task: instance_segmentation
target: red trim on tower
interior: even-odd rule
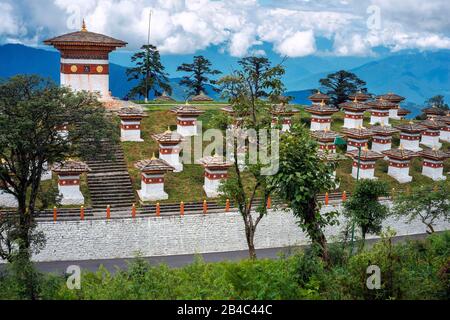
[[[60,69],[62,74],[76,74],[107,75],[109,74],[109,65],[107,64],[75,64],[61,63],[61,67]]]
[[[140,124],[121,124],[121,129],[124,130],[140,130],[141,128]]]
[[[213,173],[205,172],[204,176],[208,179],[211,180],[217,180],[224,179],[228,178],[228,174],[226,173]]]
[[[159,151],[162,154],[179,154],[181,150],[180,148],[160,148]]]
[[[443,168],[443,162],[439,163],[435,163],[429,162],[424,160],[423,162],[423,166],[434,168]]]
[[[400,139],[403,140],[420,140],[420,134],[412,136],[406,135],[400,135]]]
[[[389,115],[389,111],[386,112],[382,111],[384,112],[376,111],[371,111],[371,115],[377,117],[388,117]]]
[[[159,184],[164,183],[164,179],[163,177],[153,178],[148,178],[143,175],[141,177],[143,182],[146,184]]]
[[[409,162],[405,163],[396,162],[392,161],[390,161],[389,164],[389,166],[399,168],[409,168],[410,166]]]
[[[80,185],[80,180],[78,179],[60,179],[58,182],[59,185],[62,186],[73,186]]]
[[[194,120],[177,120],[177,125],[184,126],[195,126],[195,122],[197,121]]]
[[[360,165],[360,169],[364,170],[369,169],[373,169],[375,168],[375,164],[365,164],[361,163]],[[354,161],[353,163],[353,167],[358,167],[358,162]]]
[[[331,123],[332,119],[330,118],[318,118],[312,117],[311,122],[322,123]]]

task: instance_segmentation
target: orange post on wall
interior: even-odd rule
[[[53,221],[57,221],[57,209],[55,206],[53,209]]]
[[[267,209],[271,209],[271,198],[272,197],[268,196],[267,201]]]
[[[110,219],[111,215],[111,209],[109,204],[107,207],[106,214],[108,221]]]
[[[159,218],[160,214],[160,203],[157,203],[156,206],[156,216],[158,216]]]
[[[228,198],[226,201],[225,211],[228,212],[230,211],[230,201]]]
[[[343,191],[342,196],[342,200],[344,203],[347,199],[347,195],[346,191]]]
[[[205,200],[204,199],[203,206],[203,213],[206,214],[208,209],[207,201]]]
[[[132,218],[135,218],[136,216],[136,206],[134,203],[132,206]]]
[[[180,215],[183,216],[184,216],[185,210],[184,206],[184,202],[182,201],[180,204]]]
[[[329,194],[330,193],[326,192],[325,197],[325,205],[328,205],[329,203]]]
[[[84,206],[81,206],[80,213],[80,219],[83,220],[84,220],[85,216],[85,213]]]

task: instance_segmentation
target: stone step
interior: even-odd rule
[[[127,193],[121,193],[123,194],[118,193],[114,195],[109,194],[98,194],[94,197],[92,197],[92,200],[96,202],[101,201],[110,201],[113,195],[114,196],[114,200],[124,200],[128,199],[130,200],[134,200],[134,195],[131,195]]]
[[[93,208],[106,208],[107,205],[111,205],[112,208],[130,208],[136,200],[130,176],[127,167],[123,151],[120,145],[112,145],[111,143],[105,142],[103,146],[107,153],[97,154],[94,159],[88,160],[87,163],[91,170],[87,176],[89,191],[90,189],[92,204]],[[109,158],[113,154],[113,159]]]
[[[105,191],[106,192],[111,192],[115,190],[126,190],[132,188],[132,185],[130,181],[125,182],[125,181],[121,182],[117,182],[113,184],[96,184],[88,183],[88,186],[92,191],[97,192]]]
[[[94,175],[88,175],[88,179],[89,179],[92,181],[111,181],[129,178],[130,177],[128,173],[126,174],[123,173],[123,171],[119,172],[112,172],[109,174],[105,174],[97,173]]]

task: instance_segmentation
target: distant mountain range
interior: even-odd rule
[[[399,53],[376,60],[373,58],[328,57],[317,57],[313,56],[288,60],[284,62],[287,71],[284,81],[289,90],[287,94],[295,97],[294,102],[304,104],[309,103],[307,99],[312,89],[319,86],[319,80],[328,74],[341,69],[349,70],[367,82],[369,91],[375,94],[379,94],[392,91],[406,97],[415,114],[424,101],[430,97],[439,94],[444,95],[450,102],[450,51],[446,50],[432,52],[407,52]],[[0,45],[0,77],[5,78],[18,74],[38,74],[42,76],[51,78],[59,84],[59,54],[54,51],[33,48],[15,44]],[[133,81],[128,83],[125,72],[126,67],[111,62],[110,69],[110,87],[114,96],[124,97],[134,85]],[[170,73],[174,74],[175,66],[183,61],[190,61],[192,57],[184,56],[163,56],[163,62]],[[185,89],[179,84],[180,77],[174,77],[170,79],[173,90],[173,97],[178,100],[186,99]],[[234,64],[236,60],[217,57],[209,57],[215,66],[227,73],[231,70],[224,70]],[[111,61],[126,62],[131,53],[121,52],[115,53]],[[220,99],[218,94],[208,87],[206,93],[216,100]],[[278,62],[280,58],[270,56],[273,62]]]
[[[0,78],[7,78],[19,74],[37,74],[43,77],[51,78],[58,84],[60,80],[60,55],[56,52],[33,48],[21,45],[11,44],[0,46]],[[112,63],[110,65],[110,88],[114,96],[121,98],[125,97],[130,90],[136,83],[135,81],[127,81],[126,71],[126,67]],[[170,81],[173,91],[172,95],[176,100],[181,101],[186,99],[185,88],[179,84],[181,78],[171,78]],[[212,90],[211,86],[207,86],[206,93],[213,98],[217,100],[220,98],[218,93]]]

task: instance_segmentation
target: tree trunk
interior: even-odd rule
[[[18,235],[19,239],[19,252],[17,257],[13,257],[14,262],[18,262],[20,267],[16,271],[23,284],[24,290],[24,295],[31,300],[37,300],[36,281],[33,267],[31,264],[31,253],[30,249],[31,245],[30,240],[30,230],[32,226],[32,218],[31,213],[27,210],[26,199],[26,191],[19,192],[18,201],[18,214],[19,223],[18,227],[19,231]]]
[[[307,208],[306,207],[307,213],[305,219],[308,234],[313,244],[318,245],[319,251],[319,255],[326,264],[330,263],[329,262],[329,258],[326,238],[316,218],[316,200],[310,202]]]
[[[248,246],[249,256],[249,257],[251,260],[255,260],[257,259],[256,250],[254,244],[254,230],[251,230],[253,229],[246,226],[246,238]]]

